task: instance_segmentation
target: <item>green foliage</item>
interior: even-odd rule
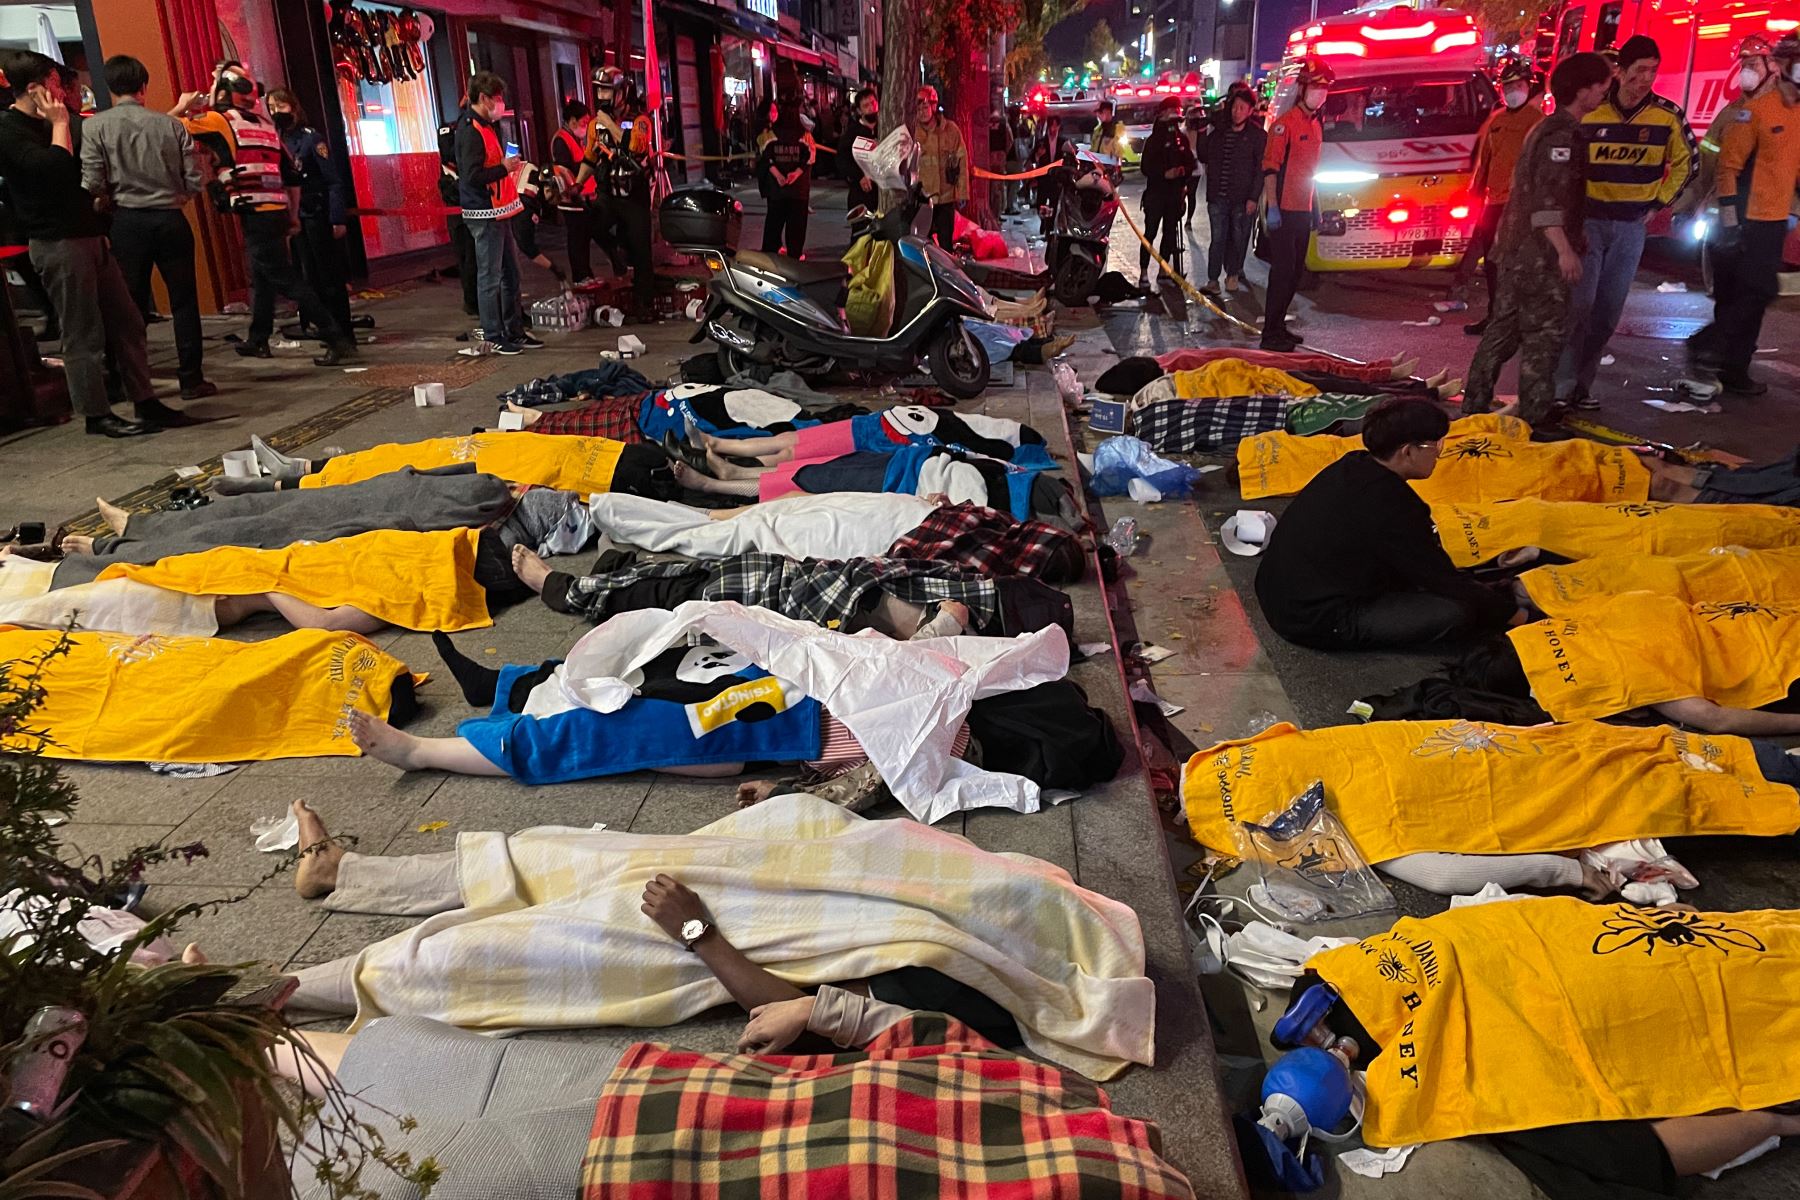
[[[295,1034],[268,999],[286,993],[284,980],[255,964],[159,962],[151,950],[188,919],[244,897],[176,907],[150,919],[118,948],[96,951],[82,930],[92,911],[109,907],[154,864],[206,856],[204,845],[139,847],[115,862],[65,861],[53,826],[75,812],[78,793],[43,752],[53,742],[32,718],[44,699],[44,675],[71,647],[66,636],[37,660],[0,662],[0,893],[18,929],[0,936],[0,1076],[41,1044],[24,1032],[41,1008],[73,1008],[85,1017],[85,1039],[68,1065],[58,1107],[41,1126],[22,1118],[0,1126],[0,1200],[40,1197],[101,1198],[88,1187],[58,1179],[91,1156],[134,1146],[186,1156],[224,1198],[244,1196],[246,1146],[268,1130],[246,1128],[246,1114],[262,1114],[319,1159],[319,1175],[334,1196],[362,1200],[376,1195],[360,1181],[367,1164],[376,1163],[427,1190],[438,1174],[436,1163],[389,1149],[377,1130],[360,1120],[333,1083],[322,1100],[295,1100],[274,1071],[269,1051]],[[299,1049],[322,1079],[331,1075],[307,1050]]]
[[[1018,24],[1010,33],[1009,48],[1005,63],[1007,85],[1016,91],[1024,89],[1051,65],[1045,47],[1048,32],[1062,21],[1084,9],[1087,0],[1021,0]]]

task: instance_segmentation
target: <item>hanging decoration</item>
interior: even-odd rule
[[[352,5],[327,3],[328,31],[337,73],[350,83],[386,84],[417,79],[425,72],[424,44],[430,37],[431,22],[408,7],[399,11],[359,9]]]

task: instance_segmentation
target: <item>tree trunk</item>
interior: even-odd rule
[[[989,47],[985,38],[960,49],[955,92],[951,114],[962,129],[969,158],[965,168],[970,184],[970,197],[964,214],[979,227],[993,229],[999,225],[991,199],[992,182],[974,175],[976,169],[993,170],[989,145],[989,127],[992,104],[989,64]]]
[[[923,7],[915,0],[884,4],[879,131],[884,137],[899,125],[908,123],[915,95],[920,81],[919,64],[923,40]]]

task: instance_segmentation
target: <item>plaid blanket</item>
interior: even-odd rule
[[[1079,540],[1066,530],[1038,521],[1018,521],[1008,513],[969,503],[942,506],[929,513],[920,525],[895,541],[885,556],[958,565],[990,576],[1028,576],[1054,582],[1080,579],[1086,559]]]
[[[608,438],[629,444],[646,441],[637,420],[645,395],[622,395],[591,400],[575,408],[542,413],[538,421],[530,427],[530,431],[545,434],[557,434]]]
[[[644,580],[705,576],[699,599],[733,601],[832,629],[847,628],[885,593],[898,600],[921,605],[950,600],[966,603],[977,624],[985,624],[996,615],[998,600],[994,582],[953,563],[889,558],[857,558],[837,562],[795,559],[762,552],[747,552],[719,560],[638,563],[622,569],[573,579],[559,608],[597,621],[613,614],[608,600],[613,591]]]
[[[1149,1123],[1114,1114],[1104,1093],[1080,1076],[999,1050],[948,1016],[915,1013],[883,1031],[863,1051],[833,1055],[756,1057],[695,1052],[642,1043],[629,1050],[603,1088],[583,1169],[583,1200],[649,1200],[653,1197],[845,1197],[1002,1196],[1016,1198],[1108,1197],[1123,1200],[1194,1197],[1187,1179],[1160,1156],[1160,1132]]]
[[[498,403],[512,402],[525,406],[538,406],[571,401],[585,396],[599,398],[627,395],[641,395],[650,390],[650,382],[633,368],[621,361],[608,361],[595,367],[570,373],[531,380],[499,395]]]
[[[1218,451],[1233,448],[1240,440],[1260,433],[1285,429],[1291,396],[1263,395],[1210,400],[1169,399],[1150,403],[1134,411],[1133,434],[1160,452]]]

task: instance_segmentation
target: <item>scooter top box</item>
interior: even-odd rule
[[[710,187],[693,187],[672,192],[658,207],[662,238],[676,249],[696,251],[707,250],[736,253],[744,213],[741,203],[724,191]]]

